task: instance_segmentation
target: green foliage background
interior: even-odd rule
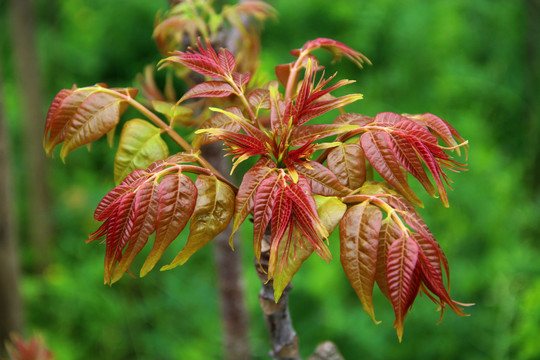
[[[375,325],[365,313],[339,265],[337,237],[330,240],[335,259],[328,265],[316,257],[309,260],[295,278],[291,299],[292,314],[304,357],[322,340],[333,339],[347,359],[540,359],[540,266],[538,166],[534,160],[539,150],[538,139],[539,59],[537,34],[530,34],[531,12],[526,7],[539,1],[468,0],[373,0],[367,1],[275,0],[280,20],[266,24],[263,34],[263,67],[271,77],[274,65],[292,60],[289,51],[316,37],[329,37],[343,42],[367,55],[374,64],[360,71],[346,61],[329,67],[329,73],[339,69],[339,76],[358,80],[347,90],[363,93],[365,98],[347,110],[372,115],[382,111],[437,114],[455,126],[470,143],[469,171],[451,176],[455,182],[448,210],[437,200],[424,197],[426,208],[421,212],[446,253],[452,270],[452,296],[458,300],[478,304],[467,311],[471,316],[462,319],[449,312],[438,326],[439,314],[428,299],[419,299],[405,322],[404,342],[399,344],[392,327],[393,311],[380,294],[376,296],[375,312],[382,324]],[[102,285],[103,246],[83,244],[86,235],[96,229],[91,213],[102,196],[113,186],[113,153],[102,140],[88,153],[83,149],[71,153],[65,166],[57,159],[49,161],[49,173],[37,175],[49,182],[53,196],[51,210],[56,231],[53,261],[41,275],[31,271],[33,259],[24,235],[32,220],[24,217],[25,195],[19,185],[17,195],[23,271],[22,287],[29,331],[41,331],[58,359],[220,359],[222,340],[215,267],[211,245],[204,248],[185,265],[169,272],[153,272],[143,279],[126,278],[111,288]],[[48,102],[62,88],[105,82],[112,86],[129,86],[145,65],[160,60],[151,37],[154,14],[167,3],[147,0],[37,1],[39,62]],[[267,335],[257,298],[260,285],[253,268],[248,227],[239,250],[244,259],[246,289],[252,328],[251,343],[255,359],[267,359]],[[0,17],[3,38],[5,103],[16,164],[22,164],[21,124],[18,120],[20,93],[13,75],[13,58],[6,40],[10,20],[2,10]],[[36,174],[20,165],[15,169],[16,183]],[[168,252],[171,260],[181,246],[180,241]]]

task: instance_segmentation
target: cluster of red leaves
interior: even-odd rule
[[[105,274],[105,282],[110,284],[118,281],[129,268],[134,259],[146,244],[150,235],[155,232],[154,245],[141,269],[140,275],[144,276],[153,268],[165,250],[178,236],[190,220],[190,233],[186,245],[167,268],[172,268],[182,264],[194,253],[211,240],[227,226],[232,216],[232,209],[234,202],[234,192],[230,187],[211,175],[200,174],[195,183],[183,172],[205,172],[200,168],[189,165],[177,165],[196,161],[193,155],[179,154],[153,164],[147,170],[135,170],[103,198],[96,210],[94,216],[97,221],[104,221],[97,231],[90,235],[88,242],[106,237]]]
[[[345,272],[363,304],[365,311],[375,320],[372,298],[373,289],[375,282],[394,307],[396,319],[394,325],[401,340],[403,331],[403,322],[417,295],[423,292],[443,310],[447,304],[457,315],[465,316],[458,305],[467,306],[451,299],[447,289],[450,283],[448,261],[426,224],[409,202],[394,191],[380,183],[367,182],[358,195],[349,196],[344,199],[346,203],[354,205],[347,210],[340,223],[341,261]]]
[[[255,165],[244,174],[237,193],[206,169],[184,163],[197,161],[197,155],[181,154],[156,162],[145,170],[135,170],[105,197],[96,210],[95,219],[104,222],[89,240],[106,237],[105,280],[109,283],[119,280],[152,234],[156,233],[154,246],[142,268],[141,276],[152,269],[167,247],[180,233],[191,219],[190,233],[186,246],[166,269],[180,265],[223,230],[233,220],[233,235],[249,215],[253,215],[253,243],[255,256],[260,259],[265,231],[271,228],[268,278],[273,280],[276,301],[304,261],[314,252],[327,261],[332,257],[324,241],[339,223],[341,244],[341,263],[366,312],[375,320],[372,299],[375,282],[392,304],[396,317],[394,325],[401,340],[405,316],[419,293],[426,293],[442,310],[447,306],[460,315],[464,315],[457,303],[450,298],[448,263],[440,247],[413,206],[424,206],[408,184],[407,173],[413,174],[431,196],[439,196],[444,205],[448,206],[447,188],[449,180],[443,169],[458,172],[465,166],[453,160],[446,151],[454,151],[458,154],[466,143],[452,126],[433,114],[403,115],[386,112],[373,117],[344,112],[343,107],[363,98],[360,93],[334,97],[331,92],[353,82],[345,79],[330,85],[334,77],[317,76],[322,69],[312,51],[325,49],[338,58],[344,55],[359,65],[368,61],[362,54],[334,40],[319,38],[292,52],[297,61],[275,67],[277,78],[286,91],[281,95],[277,81],[258,88],[250,87],[251,74],[237,72],[235,56],[226,49],[215,51],[207,40],[204,48],[199,40],[198,48],[175,52],[164,62],[181,64],[205,77],[206,81],[195,86],[180,99],[179,103],[192,98],[232,98],[238,101],[225,108],[210,108],[215,114],[203,123],[193,142],[195,147],[222,140],[235,166],[249,158],[260,157]],[[76,122],[81,103],[69,100],[77,90],[62,91],[54,101],[47,119],[45,147],[49,153],[55,145],[72,137],[64,128],[85,128]],[[112,90],[106,91],[104,103],[113,104],[115,120],[99,115],[104,124],[116,123],[123,101],[129,100],[130,91]],[[342,112],[332,124],[306,124],[311,120],[337,108]],[[375,169],[387,182],[374,182],[369,168]],[[185,172],[199,174],[195,185]],[[316,160],[313,156],[317,150],[324,150]],[[89,89],[83,100],[93,95]],[[335,137],[329,142],[323,142],[327,137]]]

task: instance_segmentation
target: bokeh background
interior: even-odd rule
[[[422,196],[426,207],[421,212],[449,259],[452,275],[452,296],[459,301],[476,303],[463,319],[449,312],[438,326],[439,314],[428,298],[418,299],[406,321],[404,339],[400,345],[392,327],[393,311],[381,294],[375,295],[375,312],[381,324],[377,325],[364,313],[338,262],[338,240],[331,238],[331,248],[336,259],[328,264],[313,256],[296,275],[290,299],[293,321],[299,335],[303,357],[309,355],[320,341],[332,339],[347,359],[540,359],[540,316],[539,135],[540,2],[536,0],[367,0],[276,0],[271,2],[280,15],[277,21],[267,21],[262,35],[262,67],[271,78],[274,65],[292,60],[289,51],[316,37],[332,37],[364,53],[374,63],[361,71],[347,61],[329,66],[329,72],[339,70],[340,77],[358,80],[349,90],[364,93],[364,99],[347,110],[372,115],[384,111],[407,113],[433,112],[454,125],[470,143],[469,171],[450,175],[454,182],[448,210],[437,200]],[[103,139],[94,144],[89,154],[84,148],[74,151],[63,165],[59,159],[32,158],[29,131],[42,132],[46,110],[59,89],[105,82],[111,86],[131,86],[145,65],[160,61],[151,35],[156,11],[167,8],[167,1],[141,0],[33,0],[33,12],[22,18],[14,16],[8,0],[0,1],[1,88],[4,141],[9,150],[11,167],[0,175],[12,183],[13,218],[18,241],[19,283],[23,306],[25,334],[41,333],[57,359],[219,359],[223,351],[216,270],[212,246],[207,246],[180,268],[166,272],[153,271],[143,279],[126,278],[112,287],[102,285],[103,246],[83,242],[97,227],[91,214],[99,200],[114,185],[112,173],[114,154]],[[260,284],[254,272],[248,225],[239,248],[244,262],[244,280],[250,319],[250,344],[255,359],[268,359],[267,333],[257,299]],[[36,212],[31,189],[46,185],[46,208]],[[17,66],[34,63],[33,88],[25,87]],[[32,52],[24,54],[14,45],[24,40],[24,29],[34,29],[35,43],[29,43]],[[25,114],[38,112],[41,116],[26,121]],[[164,261],[174,258],[176,247]]]

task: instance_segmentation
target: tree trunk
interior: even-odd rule
[[[45,117],[43,109],[43,96],[39,70],[38,58],[35,43],[35,26],[34,5],[32,0],[11,0],[11,29],[16,77],[19,85],[22,132],[22,139],[24,154],[24,166],[29,176],[26,176],[24,186],[27,203],[27,209],[24,219],[31,219],[31,223],[22,223],[23,234],[27,236],[34,252],[34,263],[38,271],[43,269],[50,261],[50,245],[52,232],[50,218],[50,213],[47,178],[46,158],[42,146],[42,139]]]
[[[13,172],[11,168],[9,142],[6,123],[3,115],[3,92],[1,74],[0,72],[0,185],[0,344],[3,344],[8,338],[10,332],[22,332],[23,324],[23,312],[21,300],[18,287],[19,279],[18,253],[16,243],[16,235],[13,214],[13,200],[12,198],[13,190],[11,182]],[[1,63],[2,57],[1,51],[2,47],[0,43],[0,69],[2,69]]]
[[[221,309],[224,325],[225,359],[230,360],[241,360],[250,359],[250,350],[248,336],[248,317],[246,308],[243,288],[241,278],[241,259],[239,251],[242,246],[235,246],[236,251],[232,251],[229,245],[229,240],[232,230],[232,225],[230,224],[227,229],[217,236],[214,240],[215,255],[218,272],[221,305]],[[230,167],[224,156],[220,143],[215,143],[204,146],[202,150],[202,155],[206,159],[221,173],[225,175],[230,172]]]
[[[539,52],[539,42],[538,37],[540,30],[540,0],[526,0],[525,6],[527,17],[526,27],[525,60],[524,64],[526,71],[525,96],[527,109],[525,111],[528,124],[528,132],[526,152],[528,161],[527,182],[534,192],[539,192],[536,182],[540,173],[539,155],[538,152],[540,148],[540,128],[538,120],[538,112],[540,108],[538,104],[538,99],[540,95],[540,88],[539,83],[540,79]]]
[[[292,320],[290,315],[288,301],[288,294],[292,287],[290,284],[285,288],[278,302],[275,302],[273,286],[273,280],[268,281],[268,265],[270,253],[270,226],[266,232],[262,240],[260,266],[255,259],[255,265],[257,272],[262,284],[262,288],[259,294],[259,302],[263,311],[272,346],[272,350],[269,354],[276,360],[300,360],[299,343],[298,338],[292,324]]]

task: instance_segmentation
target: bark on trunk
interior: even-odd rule
[[[42,88],[40,78],[38,59],[35,43],[35,26],[34,5],[31,0],[11,0],[11,29],[16,77],[19,85],[21,118],[23,125],[22,138],[24,153],[24,165],[29,175],[24,178],[25,193],[28,205],[25,219],[31,219],[31,224],[22,224],[32,245],[34,252],[34,263],[38,271],[43,269],[50,261],[50,245],[52,232],[50,218],[49,196],[46,178],[47,171],[45,154],[42,147],[42,139],[45,117]]]
[[[232,230],[232,224],[229,227],[214,239],[215,256],[217,265],[218,273],[221,305],[221,309],[224,325],[225,358],[228,360],[243,360],[250,359],[250,351],[248,335],[248,317],[245,302],[243,285],[241,279],[242,270],[241,267],[240,246],[235,246],[236,251],[232,251],[229,245],[229,240]],[[224,175],[230,173],[230,167],[224,156],[220,143],[215,143],[204,146],[202,150],[202,155],[219,171]]]
[[[258,275],[262,283],[262,288],[259,294],[259,302],[263,311],[271,342],[272,350],[269,355],[276,360],[301,360],[299,349],[299,341],[293,326],[289,310],[288,299],[288,295],[293,286],[290,284],[285,288],[278,302],[275,302],[273,286],[273,281],[268,281],[268,266],[270,251],[270,230],[263,236],[262,244],[260,266],[255,259],[255,266]]]
[[[9,332],[16,332],[21,333],[23,326],[23,310],[18,286],[19,282],[19,268],[15,226],[13,215],[13,203],[12,194],[14,193],[11,181],[13,172],[11,168],[9,142],[6,123],[3,114],[3,98],[2,79],[0,73],[0,193],[0,344],[4,344],[9,337]],[[0,69],[2,68],[1,64],[2,56],[0,51]],[[0,50],[3,48],[0,43]]]

